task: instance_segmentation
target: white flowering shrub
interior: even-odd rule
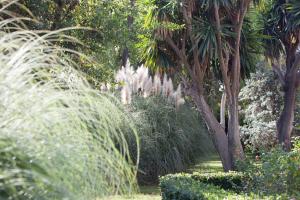
[[[246,147],[253,151],[257,150],[268,149],[274,145],[276,141],[276,120],[278,119],[280,112],[280,107],[282,99],[282,95],[280,89],[280,85],[272,71],[264,68],[259,68],[257,72],[252,74],[250,79],[246,81],[246,85],[242,89],[240,93],[240,101],[243,108],[240,112],[244,116],[243,123],[241,127],[241,137]]]
[[[184,100],[182,97],[181,86],[179,85],[175,91],[172,80],[164,74],[162,81],[161,79],[160,74],[156,73],[153,78],[149,73],[148,68],[143,66],[138,67],[135,71],[128,61],[126,66],[121,68],[116,74],[115,79],[119,84],[121,91],[121,99],[124,104],[130,104],[132,99],[132,95],[138,95],[146,98],[153,95],[160,95],[167,99],[169,103],[173,103],[176,107],[178,109],[180,105],[184,104]],[[102,90],[107,90],[108,86],[102,86]]]

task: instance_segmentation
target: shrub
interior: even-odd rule
[[[267,153],[263,153],[261,157],[261,164],[256,164],[248,161],[245,163],[239,164],[241,168],[249,179],[246,184],[248,190],[255,191],[266,194],[280,194],[285,193],[292,197],[296,198],[296,199],[300,198],[300,194],[299,190],[300,186],[300,149],[295,148],[290,152],[284,152],[280,146]]]
[[[160,186],[162,194],[162,199],[165,200],[209,200],[232,199],[285,199],[282,197],[268,197],[251,193],[249,194],[238,194],[231,191],[227,191],[217,186],[212,185],[203,183],[195,180],[190,175],[186,174],[178,174],[174,175],[169,175],[165,176],[160,179]]]
[[[242,191],[244,186],[243,184],[245,177],[242,173],[236,172],[230,172],[226,173],[222,172],[212,173],[202,173],[196,172],[191,175],[191,177],[195,180],[204,183],[213,185],[218,186],[223,189],[228,190],[232,190],[236,192],[238,192]]]
[[[198,158],[214,152],[214,148],[205,125],[202,121],[196,110],[186,103],[176,110],[175,106],[167,101],[168,100],[160,96],[151,96],[147,98],[144,98],[140,96],[134,96],[132,102],[128,107],[129,113],[135,120],[140,142],[140,154],[138,178],[139,182],[144,184],[158,182],[158,176],[170,173],[174,173],[179,171],[183,171]],[[130,151],[134,153],[131,157],[135,158],[136,152],[136,146],[128,142]]]
[[[57,33],[48,32],[41,36],[34,32],[22,29],[18,24],[19,18],[0,21],[0,122],[0,199],[93,199],[109,194],[129,192],[135,188],[135,170],[130,159],[126,142],[121,127],[125,124],[131,129],[131,133],[135,133],[132,123],[127,120],[127,116],[116,106],[114,98],[98,94],[98,92],[92,89],[76,70],[78,66],[64,53],[68,50],[52,45],[50,41],[61,41],[65,38],[69,41],[71,37],[58,36]],[[1,15],[8,14],[2,3]],[[9,30],[14,30],[14,32],[5,32]]]
[[[244,109],[241,110],[241,112],[244,116],[243,124],[241,128],[241,138],[246,148],[254,152],[258,150],[268,150],[273,147],[276,143],[276,120],[278,119],[280,112],[280,107],[282,100],[280,93],[280,88],[276,87],[279,85],[273,72],[262,67],[259,67],[256,73],[251,74],[251,79],[246,80],[246,85],[242,88],[239,96],[240,100],[243,105]]]

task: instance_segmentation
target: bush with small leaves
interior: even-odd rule
[[[239,110],[243,117],[243,124],[241,127],[241,138],[246,148],[252,151],[268,150],[273,147],[276,143],[276,120],[278,119],[280,112],[280,105],[282,101],[282,97],[280,93],[280,87],[276,87],[279,85],[277,82],[278,81],[274,75],[271,70],[266,69],[262,67],[259,67],[256,73],[251,74],[251,78],[248,80],[246,80],[246,85],[242,88],[239,96],[241,104],[244,109]]]
[[[168,175],[160,178],[160,186],[162,194],[162,199],[165,200],[209,200],[232,199],[240,199],[251,200],[253,199],[270,200],[270,199],[283,200],[287,197],[278,195],[274,196],[266,196],[258,194],[252,193],[240,193],[238,194],[232,191],[225,190],[217,186],[203,183],[193,179],[190,174],[177,174],[173,175]]]
[[[244,177],[243,173],[237,172],[231,171],[233,172],[223,173],[225,172],[209,173],[202,173],[196,172],[191,175],[191,176],[193,179],[203,183],[210,184],[221,187],[223,189],[228,190],[232,190],[236,192],[240,192],[243,190],[244,186],[243,181],[244,183],[245,175]]]
[[[243,171],[247,178],[245,184],[247,189],[251,191],[255,191],[266,194],[287,194],[291,199],[293,198],[297,199],[300,198],[300,194],[299,190],[300,186],[300,150],[295,144],[295,148],[290,152],[286,152],[282,150],[282,147],[275,148],[269,152],[261,154],[261,164],[254,163],[249,161],[245,161],[238,164],[241,171]]]

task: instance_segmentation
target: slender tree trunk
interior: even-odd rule
[[[228,138],[229,148],[229,152],[231,159],[231,165],[234,167],[237,160],[245,159],[244,158],[244,154],[243,149],[241,144],[239,126],[238,107],[238,100],[239,99],[235,98],[229,104],[229,110],[228,129]]]
[[[225,114],[226,112],[226,92],[224,91],[222,95],[220,107],[220,123],[221,125],[225,130],[226,126]]]
[[[205,99],[203,95],[199,95],[195,94],[197,95],[192,95],[192,97],[197,107],[204,119],[211,135],[212,137],[213,142],[222,162],[223,168],[225,172],[226,172],[233,169],[231,163],[228,147],[228,139],[224,129],[215,117]]]
[[[297,88],[296,87],[296,74],[294,73],[292,73],[287,74],[285,79],[284,94],[284,105],[283,110],[281,114],[277,123],[278,140],[279,144],[283,144],[285,150],[289,151],[291,148],[291,135],[293,128],[294,117],[295,105]]]

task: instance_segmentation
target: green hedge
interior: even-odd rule
[[[210,184],[206,184],[198,181],[191,177],[194,175],[186,174],[177,174],[173,175],[168,175],[160,178],[160,185],[162,196],[162,200],[211,200],[234,199],[241,199],[245,200],[249,199],[262,199],[260,200],[267,199],[287,199],[281,196],[271,197],[261,196],[257,194],[250,194],[240,193],[238,194],[232,191],[227,191],[218,186]]]
[[[193,179],[203,183],[212,184],[226,190],[232,190],[236,192],[240,192],[242,191],[244,186],[243,183],[246,177],[241,173],[237,172],[230,172],[226,173],[222,172],[212,173],[202,173],[196,172],[191,175],[191,176]]]

